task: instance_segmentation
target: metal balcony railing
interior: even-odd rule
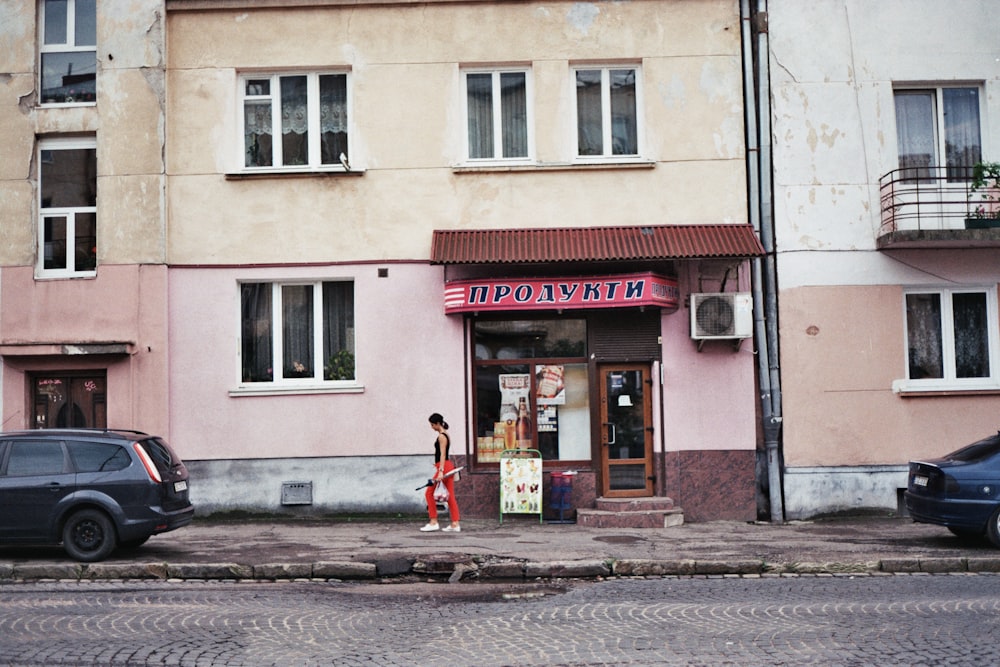
[[[1000,191],[972,191],[970,185],[972,166],[925,166],[921,167],[905,167],[891,171],[880,178],[881,225],[879,232],[879,237],[899,231],[957,230],[966,228],[966,219],[1000,217]]]

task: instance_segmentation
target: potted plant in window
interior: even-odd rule
[[[971,180],[969,184],[969,216],[965,220],[966,229],[980,229],[1000,227],[1000,162],[981,162],[974,165]]]
[[[353,380],[355,372],[355,358],[352,352],[346,349],[342,349],[330,357],[324,369],[324,379],[329,380]]]

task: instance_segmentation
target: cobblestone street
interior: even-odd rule
[[[280,583],[132,582],[11,584],[0,588],[0,665],[54,665],[552,665],[636,664],[641,665],[997,665],[1000,647],[984,638],[994,635],[1000,603],[1000,576],[988,574],[885,575],[622,578],[604,581],[540,581],[529,584],[473,583],[459,586],[418,582],[384,584],[301,581]]]

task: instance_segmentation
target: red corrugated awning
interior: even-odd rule
[[[665,225],[651,226],[468,230],[434,230],[430,260],[434,264],[487,264],[654,260],[716,258],[738,258],[763,256],[764,250],[752,226],[747,224],[712,224],[708,225]]]

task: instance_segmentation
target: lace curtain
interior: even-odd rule
[[[281,114],[282,134],[306,134],[308,130],[308,113],[304,77],[282,77]],[[319,123],[320,131],[324,133],[347,133],[347,116],[346,89],[335,90],[328,89],[320,94]],[[272,105],[270,101],[259,102],[253,101],[247,103],[246,114],[246,130],[247,134],[272,135]],[[286,84],[286,79],[294,79],[303,78],[302,86]],[[293,89],[286,93],[288,87]]]

